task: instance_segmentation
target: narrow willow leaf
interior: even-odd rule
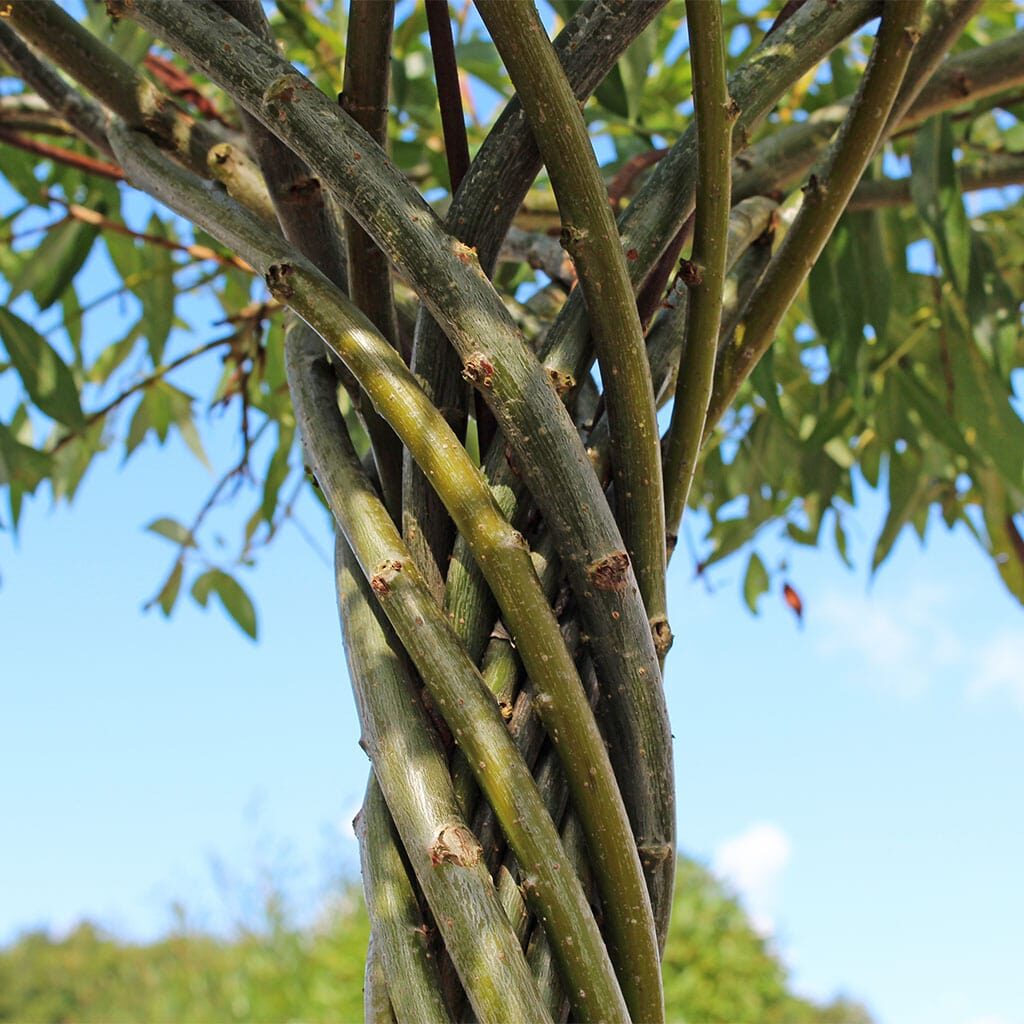
[[[953,156],[954,141],[948,115],[930,119],[920,129],[912,157],[911,196],[934,245],[939,263],[961,297],[966,297],[971,247],[969,222],[966,215]]]
[[[995,472],[981,471],[975,476],[984,496],[983,510],[989,550],[998,571],[1008,589],[1024,605],[1024,545],[1019,528],[1012,518],[1015,511],[1008,498],[1006,487]]]
[[[78,391],[71,371],[52,347],[33,327],[7,309],[0,308],[0,336],[30,398],[43,413],[73,429],[80,427],[84,422]]]
[[[182,562],[178,561],[156,596],[150,604],[154,603],[158,604],[164,616],[169,618],[177,599],[181,585],[184,567]]]
[[[755,551],[750,557],[744,579],[743,586],[743,594],[745,602],[752,613],[758,614],[758,598],[769,590],[770,584],[769,575],[759,555]]]
[[[173,277],[176,266],[171,252],[163,247],[152,245],[145,250],[146,266],[152,272],[133,289],[143,304],[143,317],[150,356],[155,366],[160,363],[173,322],[176,291]],[[154,213],[145,230],[149,234],[169,239],[170,233],[163,221]]]
[[[909,450],[902,455],[892,455],[889,460],[889,509],[881,532],[877,540],[872,558],[871,571],[875,571],[889,555],[903,527],[908,523],[921,500],[926,495],[929,484],[927,479],[922,473],[922,459],[917,452]]]
[[[207,604],[211,593],[215,594],[229,615],[243,631],[253,639],[257,638],[257,624],[254,606],[243,588],[233,577],[218,569],[211,569],[199,576],[194,583],[192,589],[192,596],[204,608]]]
[[[69,217],[49,231],[38,248],[28,256],[21,272],[11,285],[11,299],[24,292],[32,293],[40,310],[46,310],[60,298],[88,257],[98,233],[98,227]]]
[[[278,445],[269,463],[265,478],[259,516],[268,524],[272,523],[277,506],[280,489],[287,478],[290,470],[289,459],[294,438],[294,429],[279,425],[279,440]]]
[[[195,547],[195,542],[190,531],[182,524],[173,518],[161,517],[148,524],[145,529],[167,539],[180,546]]]

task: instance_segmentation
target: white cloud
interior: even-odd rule
[[[1004,690],[1019,708],[1024,712],[1024,630],[1011,632],[1006,630],[995,634],[993,638],[974,654],[975,671],[968,685],[968,697],[975,700]]]
[[[712,866],[714,873],[727,882],[740,894],[757,930],[766,935],[773,932],[778,882],[790,859],[792,847],[789,838],[780,827],[772,823],[763,822],[754,824],[737,836],[722,843],[713,855]]]
[[[949,592],[942,588],[914,585],[898,596],[881,599],[835,592],[826,594],[816,615],[819,651],[823,654],[841,659],[845,672],[860,677],[873,686],[907,697],[921,694],[938,670],[958,665],[962,661],[963,648],[950,621]]]

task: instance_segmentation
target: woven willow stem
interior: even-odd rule
[[[665,477],[666,524],[670,544],[677,534],[695,473],[712,386],[720,322],[728,236],[731,190],[731,141],[734,112],[726,86],[725,45],[720,4],[689,0],[686,4],[697,133],[698,167],[693,251],[686,271],[690,282],[685,353],[681,361],[666,448]]]
[[[561,216],[563,243],[571,254],[589,315],[611,425],[617,514],[649,617],[665,616],[665,537],[660,455],[653,394],[641,325],[612,211],[582,113],[531,0],[478,0],[478,7],[512,79],[548,171]],[[724,217],[728,216],[728,191],[726,187]],[[632,1010],[644,1019],[639,1003]]]
[[[775,330],[825,245],[876,148],[908,66],[924,0],[907,0],[887,6],[868,66],[849,115],[830,152],[819,179],[812,179],[806,191],[802,207],[749,303],[742,336],[733,347],[723,352],[708,418],[708,428],[714,425],[733,401],[741,385],[773,341]]]
[[[564,851],[529,770],[518,753],[493,700],[438,607],[387,512],[363,474],[337,412],[333,379],[320,346],[319,353],[300,332],[285,351],[290,386],[309,461],[323,492],[375,596],[431,694],[432,701],[466,755],[524,871],[523,889],[531,908],[545,924],[576,1012],[585,1021],[628,1019],[608,954],[578,878],[570,871],[563,871]],[[486,876],[477,840],[463,824],[454,835],[446,830],[436,836],[430,855],[435,864],[447,863],[464,868],[478,866]],[[375,768],[387,793],[380,756],[375,758]],[[390,721],[381,719],[377,728],[393,727]],[[380,685],[374,674],[369,692]],[[520,1019],[507,1009],[504,1019]]]

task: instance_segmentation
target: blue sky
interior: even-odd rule
[[[1024,991],[1019,968],[1024,901],[1019,865],[1024,863],[1024,633],[1020,611],[970,537],[934,524],[925,550],[908,534],[870,585],[865,568],[885,511],[866,486],[846,523],[858,569],[846,571],[832,550],[765,549],[769,566],[784,555],[807,608],[803,630],[779,598],[780,575],[756,619],[746,612],[738,595],[745,559],[728,562],[698,581],[682,545],[670,579],[670,610],[677,639],[665,676],[676,740],[680,844],[736,888],[759,927],[772,936],[801,990],[822,998],[843,990],[866,1003],[882,1024],[1024,1024]],[[168,571],[171,548],[143,527],[159,514],[189,519],[214,481],[175,437],[164,449],[145,448],[123,467],[109,454],[91,470],[73,507],[51,510],[46,496],[28,502],[18,540],[0,532],[0,647],[4,669],[0,700],[0,943],[35,925],[62,931],[88,916],[127,936],[154,937],[172,924],[171,903],[182,901],[193,922],[218,929],[251,912],[267,873],[286,886],[298,914],[312,913],[332,881],[358,878],[357,852],[349,824],[361,799],[367,769],[347,681],[333,594],[328,523],[310,498],[297,511],[320,552],[290,527],[242,578],[259,606],[260,641],[250,643],[215,606],[205,611],[183,597],[171,623],[140,608]],[[199,336],[174,333],[176,352],[216,333],[213,307],[182,307]],[[114,304],[89,317],[86,333],[98,344],[115,335],[125,314]],[[236,457],[229,423],[212,423],[211,458],[221,468]],[[109,284],[103,259],[95,259],[82,293],[98,293]],[[203,394],[203,370],[176,379]],[[240,516],[223,516],[224,535],[239,530]],[[0,399],[7,410],[10,382],[0,379]]]
[[[823,997],[842,989],[866,1001],[882,1022],[1020,1024],[1022,1001],[1016,959],[1024,910],[1024,831],[1020,827],[1024,772],[1024,639],[1020,611],[968,536],[934,525],[925,551],[908,535],[870,587],[864,567],[884,509],[867,488],[848,524],[859,569],[849,573],[831,551],[787,550],[788,574],[806,601],[806,627],[801,630],[775,590],[752,618],[738,599],[743,562],[720,565],[707,582],[695,580],[684,549],[672,568],[670,596],[676,639],[666,680],[676,740],[681,844],[733,885],[785,957],[801,990]],[[358,805],[367,773],[344,667],[329,567],[297,530],[287,529],[244,578],[259,606],[262,639],[253,645],[219,612],[182,600],[172,622],[140,609],[167,570],[170,547],[142,528],[158,514],[190,518],[212,480],[176,439],[164,449],[142,451],[122,468],[108,455],[89,474],[73,508],[49,509],[47,499],[29,503],[17,544],[0,534],[0,633],[5,665],[0,738],[0,815],[7,826],[0,850],[0,940],[36,924],[61,930],[87,915],[126,935],[153,936],[171,924],[171,902],[180,900],[196,923],[221,928],[259,898],[262,871],[284,880],[299,911],[309,911],[332,879],[357,876],[357,854],[348,824]],[[330,548],[327,525],[318,507],[306,500],[298,513],[323,550]],[[215,464],[226,465],[234,454],[221,424],[211,451]],[[187,315],[203,336],[211,336],[214,310],[197,306]]]

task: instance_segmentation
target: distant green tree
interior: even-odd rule
[[[97,454],[113,447],[128,455],[175,432],[206,461],[196,397],[179,386],[183,366],[212,366],[204,404],[238,411],[239,450],[190,524],[160,515],[148,527],[175,551],[152,603],[169,616],[183,592],[205,607],[214,597],[251,637],[257,614],[237,575],[287,522],[308,467],[337,526],[336,577],[352,681],[373,773],[359,827],[371,931],[364,1010],[371,1020],[450,1020],[469,1006],[478,1020],[663,1020],[660,960],[671,914],[676,845],[671,736],[660,676],[671,641],[664,577],[686,507],[703,509],[711,524],[695,558],[698,571],[743,552],[743,596],[752,610],[775,583],[799,613],[800,595],[758,551],[767,529],[809,546],[831,537],[842,558],[858,473],[889,500],[871,563],[880,566],[908,525],[923,537],[936,519],[970,529],[1011,591],[1024,601],[1024,432],[1012,381],[1022,364],[1022,206],[999,200],[970,217],[961,192],[1021,182],[1023,46],[1015,5],[975,0],[795,0],[753,13],[748,2],[553,0],[554,45],[530,0],[480,0],[453,13],[439,0],[411,6],[364,0],[341,4],[278,0],[269,20],[261,0],[106,0],[77,21],[52,0],[0,2],[0,56],[9,71],[0,117],[11,244],[0,251],[6,407],[0,410],[0,473],[16,528],[25,498],[45,485],[57,500],[71,500]],[[83,267],[105,250],[134,321],[120,337],[98,339],[82,323],[108,297],[84,294]],[[226,320],[217,338],[181,341],[190,291],[212,291]],[[241,543],[226,552],[209,513],[232,497],[246,505]],[[495,117],[479,117],[476,103],[517,92]]]
[[[184,927],[176,934],[148,945],[130,945],[83,923],[64,939],[53,940],[44,933],[29,933],[0,953],[0,1021],[25,1024],[180,1022],[207,1024],[254,1021],[263,1024],[299,1020],[315,1024],[339,1024],[359,1019],[362,1013],[362,960],[370,925],[362,901],[347,894],[337,909],[311,929],[297,930],[281,913],[278,893],[269,898],[261,919],[228,939],[216,939]],[[795,995],[788,986],[785,971],[767,941],[753,929],[739,903],[700,864],[680,859],[664,968],[667,1021],[689,1024],[872,1024],[866,1009],[843,998],[822,1006]]]

